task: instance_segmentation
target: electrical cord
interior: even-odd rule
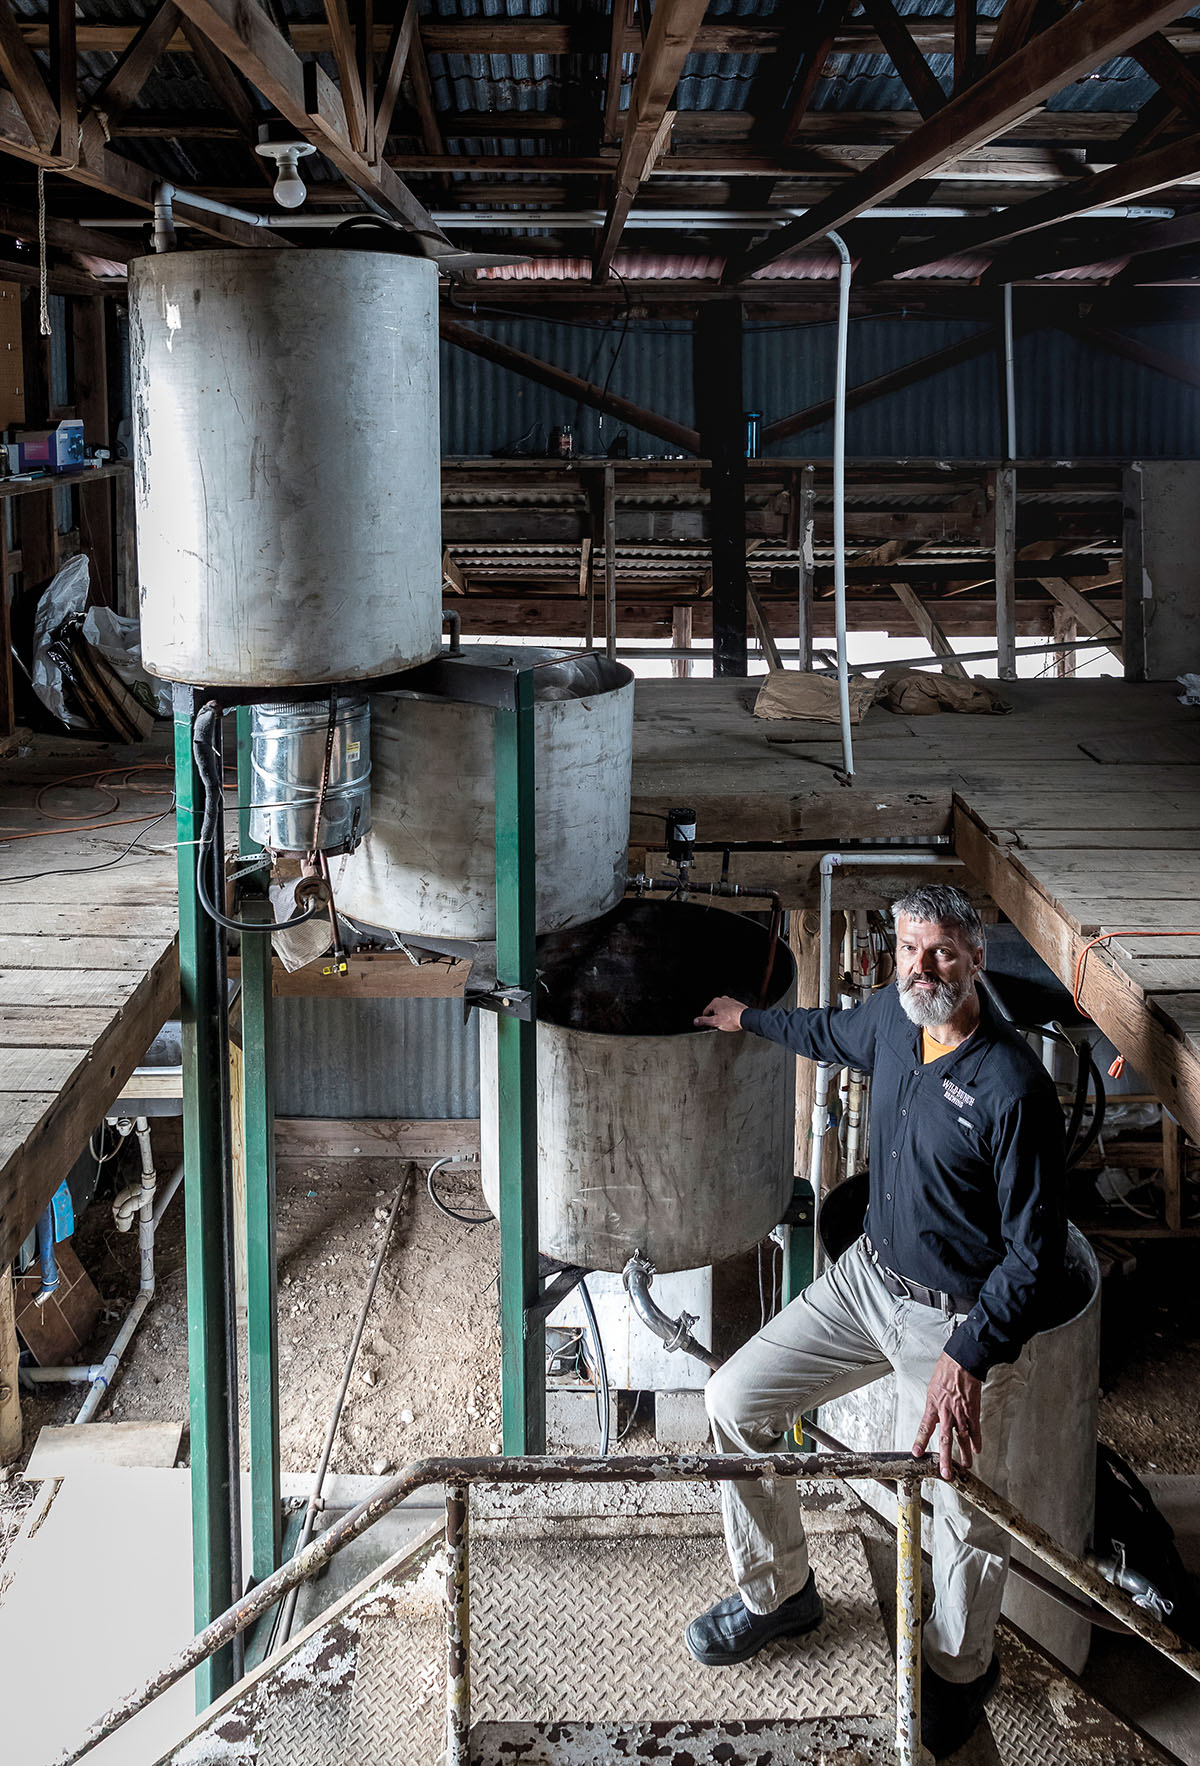
[[[117,865],[135,849],[152,829],[174,812],[176,800],[172,792],[172,800],[166,809],[157,816],[150,819],[148,824],[114,857],[96,864],[73,867],[54,867],[39,872],[0,877],[0,884],[18,884],[49,878],[102,871]],[[77,827],[63,832],[87,831]],[[120,824],[110,823],[98,825],[105,828]]]
[[[213,901],[206,874],[207,865],[214,863],[216,827],[223,799],[223,779],[215,739],[215,728],[221,714],[220,708],[214,700],[204,705],[196,716],[193,732],[193,753],[204,796],[204,808],[197,854],[196,873],[197,891],[204,910],[215,923],[228,930],[270,935],[278,931],[296,928],[327,912],[327,904],[319,901],[310,909],[285,921],[244,921],[224,914]]]
[[[610,1394],[606,1361],[597,1319],[585,1278],[579,1282],[579,1294],[591,1337],[595,1359],[596,1391],[600,1437],[600,1458],[608,1457],[610,1448]]]
[[[445,1166],[460,1162],[452,1158],[443,1158],[431,1165],[427,1174],[427,1190],[431,1201],[442,1214],[455,1221],[473,1227],[491,1221],[494,1217],[489,1210],[474,1214],[467,1214],[454,1209],[439,1196],[434,1185],[434,1174]]]

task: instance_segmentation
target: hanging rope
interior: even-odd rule
[[[51,337],[52,329],[48,304],[45,185],[45,168],[39,165],[37,182],[38,200],[39,282],[39,330],[43,337]]]

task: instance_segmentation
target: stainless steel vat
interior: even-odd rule
[[[159,676],[199,684],[276,687],[367,679],[424,661],[440,649],[441,587],[437,270],[432,262],[356,250],[290,248],[175,252],[141,258],[130,266],[131,362],[142,647],[146,667]]]
[[[251,714],[251,755],[252,789],[250,832],[252,839],[271,851],[307,853],[318,849],[330,854],[355,845],[370,828],[370,708],[366,694],[340,695],[335,708],[332,743],[329,738],[330,708],[328,701],[255,705]],[[328,777],[323,797],[320,789],[327,747],[329,751]],[[321,807],[319,831],[317,824],[318,802]]]
[[[346,866],[337,891],[340,906],[362,921],[404,933],[485,941],[495,937],[493,713],[488,708],[379,694],[372,700],[373,825],[371,834]],[[626,876],[632,743],[633,677],[628,669],[603,657],[535,648],[469,645],[459,667],[516,662],[536,669],[536,748],[537,930],[550,932],[596,918],[621,897]]]
[[[1017,1363],[1021,1397],[1011,1410],[1008,1432],[1009,1500],[1070,1551],[1082,1555],[1090,1538],[1093,1519],[1099,1384],[1100,1278],[1098,1262],[1085,1237],[1072,1224],[1068,1229],[1067,1258],[1058,1320],[1027,1343]],[[820,1408],[819,1419],[832,1435],[856,1451],[909,1449],[912,1441],[898,1438],[896,1384],[891,1375]],[[1005,1592],[1003,1613],[1074,1673],[1080,1672],[1088,1655],[1091,1626],[1043,1593],[1010,1576]],[[834,1189],[822,1202],[821,1235],[828,1256],[833,1260],[861,1231],[866,1199],[865,1172]],[[895,1495],[882,1492],[879,1502],[869,1493],[881,1489],[872,1485],[861,1493],[891,1519],[895,1512]],[[1039,1562],[1016,1547],[1013,1556],[1046,1573]]]
[[[594,923],[540,940],[537,1045],[539,1194],[539,1247],[553,1257],[593,1269],[619,1271],[634,1251],[645,1253],[660,1272],[693,1269],[733,1255],[755,1244],[781,1220],[793,1189],[791,1096],[795,1062],[782,1047],[754,1037],[694,1030],[693,1018],[714,995],[726,993],[757,1004],[770,948],[766,931],[749,919],[722,909],[669,901],[627,900]],[[496,1026],[491,1014],[480,1013],[483,1190],[491,1208],[498,1208]],[[795,968],[786,945],[776,940],[768,1003],[785,1003],[793,996]]]

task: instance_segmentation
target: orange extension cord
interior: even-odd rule
[[[1151,938],[1200,936],[1200,930],[1174,929],[1125,929],[1112,931],[1092,938],[1083,947],[1076,962],[1073,991],[1073,1003],[1083,1016],[1091,1017],[1081,1003],[1080,994],[1088,955],[1095,946],[1107,943],[1111,938],[1128,937]],[[1109,1077],[1120,1078],[1126,1064],[1124,1055],[1118,1054],[1108,1069]]]

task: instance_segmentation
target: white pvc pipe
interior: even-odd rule
[[[852,269],[850,255],[840,235],[831,231],[826,235],[838,251],[840,258],[834,422],[833,489],[835,613],[842,748],[842,772],[850,779],[854,772],[849,697],[847,647],[845,494],[846,449],[846,405],[848,362],[849,303]]]
[[[885,846],[869,852],[827,852],[819,860],[819,915],[820,921],[818,1007],[827,1007],[831,1001],[831,969],[832,875],[834,869],[847,866],[920,867],[959,863],[954,855],[940,848],[900,852]],[[821,1180],[824,1138],[829,1126],[829,1086],[834,1064],[821,1062],[817,1067],[810,1140],[810,1177],[814,1198],[814,1273],[820,1273],[824,1261],[817,1229],[821,1202]]]

